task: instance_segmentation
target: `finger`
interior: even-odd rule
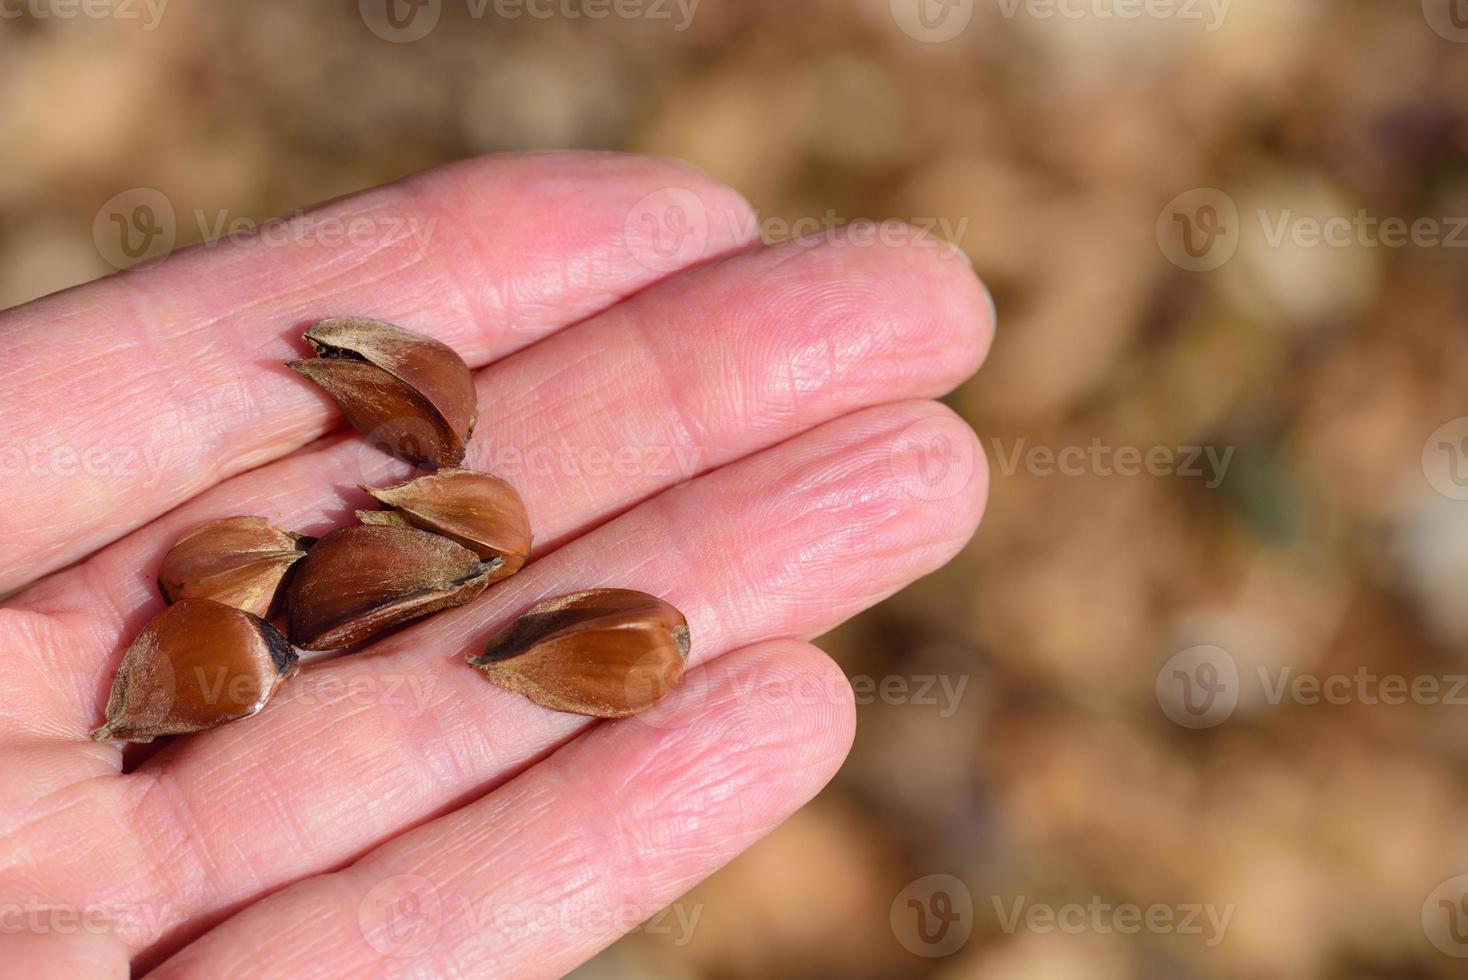
[[[889,249],[855,248],[839,237],[825,243],[749,252],[660,284],[628,302],[483,370],[477,379],[484,417],[468,462],[510,478],[526,502],[539,552],[673,484],[865,405],[945,392],[975,369],[992,333],[983,288],[965,264],[928,244]],[[153,576],[163,553],[185,530],[208,519],[242,513],[262,514],[285,526],[317,534],[352,518],[351,506],[376,506],[352,484],[391,480],[392,463],[353,435],[231,480],[91,559],[79,569],[56,577],[23,595],[19,605],[71,621],[76,640],[53,647],[64,660],[48,664],[45,673],[57,692],[51,712],[30,712],[27,722],[73,738],[93,723],[121,643],[161,606]]]
[[[753,232],[739,196],[688,168],[646,158],[583,154],[492,157],[456,164],[336,202],[291,221],[287,233],[195,247],[150,267],[65,292],[1,314],[0,415],[8,426],[0,463],[13,497],[0,525],[0,593],[75,560],[219,481],[295,449],[333,427],[338,415],[328,399],[283,368],[284,361],[301,355],[303,326],[327,315],[357,314],[395,321],[448,342],[476,367],[605,307],[675,269],[740,247]],[[637,220],[662,208],[696,211],[700,230],[681,251],[658,251],[657,229]],[[325,229],[361,232],[328,238]]]
[[[129,892],[102,897],[115,904],[153,906],[172,895],[180,917],[165,923],[164,949],[236,907],[304,874],[329,870],[377,842],[511,775],[584,727],[586,719],[549,712],[495,687],[461,661],[491,633],[541,598],[609,584],[661,595],[688,614],[696,662],[765,638],[818,634],[948,560],[971,535],[982,511],[986,477],[978,441],[961,421],[940,405],[919,402],[881,407],[849,416],[669,491],[573,541],[493,589],[476,603],[434,618],[378,644],[375,652],[322,664],[284,686],[279,699],[257,717],[172,745],[131,777],[129,839],[138,849]],[[921,482],[921,466],[939,437],[949,439],[951,478],[935,485]]]
[[[295,975],[327,961],[343,974],[409,973],[440,976],[483,971],[506,977],[560,977],[665,906],[790,816],[832,777],[849,749],[855,723],[852,692],[837,667],[810,644],[781,640],[741,651],[690,677],[701,697],[678,696],[656,726],[634,719],[600,726],[490,795],[384,845],[335,875],[308,879],[241,912],[161,966],[156,976],[260,974]]]
[[[123,980],[130,976],[128,950],[125,944],[98,927],[99,923],[89,917],[86,910],[67,905],[32,902],[23,906],[19,903],[7,903],[7,917],[15,920],[0,937],[0,961],[7,976],[31,978],[35,980],[73,980],[77,978]]]

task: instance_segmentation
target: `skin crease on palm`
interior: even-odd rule
[[[322,247],[220,243],[1,313],[0,415],[24,462],[7,470],[11,502],[0,521],[0,591],[25,587],[0,612],[0,972],[16,976],[562,976],[657,909],[672,902],[808,801],[837,770],[852,740],[854,703],[840,670],[806,641],[947,562],[976,530],[988,474],[976,436],[935,399],[975,372],[993,335],[992,304],[963,257],[921,234],[866,236],[859,227],[796,243],[761,247],[748,205],[734,192],[682,164],[614,154],[542,154],[469,160],[326,205],[311,216],[411,218],[432,229],[425,248],[411,238]],[[481,417],[465,464],[510,478],[526,501],[537,542],[531,564],[472,603],[386,636],[360,653],[307,665],[258,716],[133,755],[89,739],[125,646],[162,604],[152,581],[163,553],[182,532],[213,517],[252,514],[312,535],[342,524],[369,501],[356,484],[397,482],[408,469],[364,445],[325,396],[285,370],[308,323],[339,314],[392,320],[450,344],[475,368]],[[694,664],[681,688],[649,716],[605,723],[547,711],[490,684],[462,662],[491,632],[540,599],[600,585],[640,589],[667,599],[688,614]],[[379,910],[407,891],[430,928],[404,949]],[[668,256],[653,214],[669,200],[694,219],[692,243]]]

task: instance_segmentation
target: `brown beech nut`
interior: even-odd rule
[[[469,368],[456,352],[440,342],[385,322],[356,317],[327,319],[312,325],[303,335],[318,357],[287,362],[287,366],[311,379],[333,397],[350,423],[395,456],[412,462],[437,466],[453,466],[462,461],[477,419],[477,398]]]
[[[627,717],[655,706],[680,682],[686,667],[690,643],[687,620],[675,607],[651,595],[625,589],[597,589],[539,603],[491,639],[484,653],[468,660],[493,682],[553,710],[606,718]]]
[[[526,510],[520,496],[508,482],[488,474],[462,469],[446,469],[396,486],[384,488],[360,487],[392,510],[356,512],[360,520],[365,524],[408,525],[446,537],[487,559],[499,559],[502,563],[490,581],[502,579],[521,569],[530,551],[532,535]]]
[[[304,557],[312,539],[273,527],[264,518],[240,516],[221,519],[198,526],[180,538],[164,558],[157,578],[160,591],[169,604],[185,598],[211,599],[267,619],[278,610],[282,582],[293,565]]]
[[[188,598],[179,600],[150,620],[125,654],[114,680],[106,710],[106,723],[91,734],[99,741],[147,742],[159,736],[201,731],[255,714],[268,702],[282,680],[296,670],[297,655],[283,635],[262,619],[244,611],[212,600]]]
[[[353,646],[390,627],[470,601],[486,587],[502,563],[497,559],[483,560],[477,554],[444,537],[410,527],[362,525],[339,528],[319,539],[296,569],[287,588],[286,604],[289,637],[301,649],[317,651]]]

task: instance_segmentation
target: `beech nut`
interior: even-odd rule
[[[686,667],[690,644],[687,620],[675,607],[653,596],[626,589],[595,589],[543,602],[535,606],[491,639],[484,653],[468,660],[493,682],[553,710],[606,718],[626,717],[655,706],[679,683]]]
[[[127,651],[114,679],[106,710],[106,723],[91,734],[97,741],[147,742],[158,736],[195,732],[255,714],[266,704],[282,680],[295,671],[298,657],[285,638],[267,622],[245,611],[209,599],[182,598],[151,619]]]
[[[287,366],[315,382],[335,400],[350,423],[395,456],[419,464],[453,467],[462,461],[477,419],[477,398],[469,368],[456,352],[438,341],[381,321],[355,317],[321,320],[303,334],[318,357],[288,362]]]
[[[282,582],[293,565],[304,557],[312,539],[273,527],[261,517],[229,517],[204,524],[183,535],[163,559],[157,585],[168,603],[188,598],[211,599],[267,619],[278,610]]]
[[[529,555],[532,537],[528,516],[520,496],[508,482],[488,474],[462,469],[446,469],[396,486],[384,488],[360,487],[391,510],[356,512],[362,523],[416,527],[448,538],[488,560],[499,559],[502,563],[490,581],[502,580],[520,569]]]
[[[316,651],[351,647],[392,626],[468,602],[484,590],[503,563],[498,559],[482,560],[478,554],[442,536],[414,528],[385,525],[359,525],[336,529],[320,539],[297,567],[287,588],[286,603],[289,637],[301,649]]]

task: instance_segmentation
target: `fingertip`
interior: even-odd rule
[[[594,151],[550,151],[482,156],[408,178],[441,194],[446,183],[453,187],[445,213],[450,216],[479,213],[520,186],[544,201],[536,216],[542,244],[568,231],[585,238],[588,223],[623,241],[631,265],[653,278],[683,270],[757,242],[757,222],[749,202],[737,191],[688,163],[658,156]],[[580,207],[571,222],[563,209],[567,201],[594,203],[594,208]],[[535,236],[518,233],[519,247],[540,251]]]
[[[708,670],[741,670],[762,679],[756,691],[756,705],[763,715],[780,719],[785,729],[788,756],[803,768],[820,776],[821,786],[833,776],[849,752],[854,737],[856,720],[854,692],[844,672],[826,653],[808,641],[788,638],[760,642],[712,663]]]
[[[862,222],[799,239],[771,250],[778,262],[787,255],[799,259],[798,271],[808,279],[803,293],[840,318],[859,324],[871,338],[885,343],[896,357],[890,368],[923,379],[923,395],[938,396],[951,390],[974,373],[986,357],[992,342],[996,317],[991,295],[962,250],[943,239],[903,222]]]
[[[990,483],[990,472],[986,453],[978,435],[963,418],[948,406],[936,401],[915,401],[889,407],[894,413],[889,451],[892,477],[911,499],[914,510],[924,516],[929,535],[939,549],[937,557],[940,564],[952,558],[973,536],[985,515]]]

